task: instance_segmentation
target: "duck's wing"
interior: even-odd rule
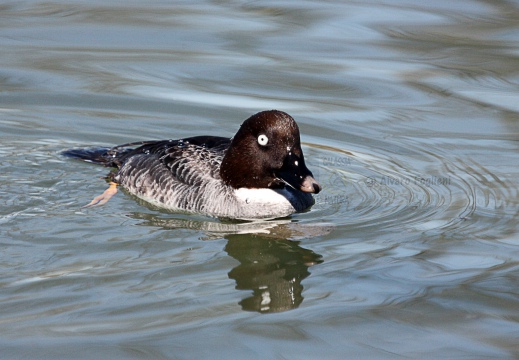
[[[122,168],[131,167],[138,171],[140,170],[149,171],[151,176],[157,178],[157,181],[161,182],[160,177],[169,176],[173,177],[176,181],[188,185],[200,185],[206,178],[220,179],[219,169],[224,155],[230,144],[230,138],[207,136],[199,136],[184,139],[147,142],[143,145],[129,152],[125,153],[119,160],[121,164]]]

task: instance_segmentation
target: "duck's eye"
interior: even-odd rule
[[[268,137],[266,135],[262,134],[258,136],[258,143],[262,146],[266,146],[268,142]]]

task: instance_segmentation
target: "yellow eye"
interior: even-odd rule
[[[267,136],[263,134],[261,134],[260,136],[259,134],[257,141],[258,139],[258,143],[262,146],[266,146],[268,144],[268,140],[269,140]]]

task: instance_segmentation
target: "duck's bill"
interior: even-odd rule
[[[301,184],[299,189],[304,192],[313,193],[317,194],[321,191],[322,187],[320,185],[313,177],[314,176],[307,175],[303,180]]]
[[[322,188],[318,182],[314,179],[313,175],[309,169],[305,167],[304,160],[301,159],[296,167],[294,160],[289,162],[290,166],[285,165],[277,175],[282,181],[290,186],[303,192],[312,193],[318,194]]]

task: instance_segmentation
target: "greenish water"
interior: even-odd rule
[[[396,358],[519,358],[519,278],[518,189],[519,155],[519,3],[515,1],[440,1],[429,3],[401,0],[390,2],[185,2],[13,1],[0,4],[0,244],[0,354],[2,358],[177,358],[287,358],[291,359]],[[107,169],[62,158],[60,151],[73,147],[114,145],[140,140],[178,138],[204,134],[232,136],[244,119],[257,111],[275,108],[291,113],[300,126],[307,164],[324,187],[311,211],[288,218],[260,223],[233,222],[162,212],[122,192],[101,208],[80,208],[105,189]]]

